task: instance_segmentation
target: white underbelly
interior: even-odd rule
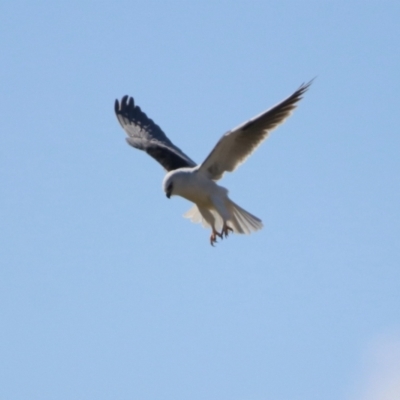
[[[190,201],[198,205],[199,206],[208,208],[212,207],[212,203],[210,195],[212,195],[210,193],[200,190],[196,189],[192,190],[188,187],[184,192],[180,194],[181,196]]]
[[[223,187],[219,186],[213,181],[200,181],[193,185],[188,185],[182,193],[180,193],[181,196],[194,203],[201,207],[209,209],[215,209],[213,199],[219,198],[221,200],[226,198],[227,194],[227,190]]]

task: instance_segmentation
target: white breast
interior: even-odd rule
[[[200,173],[196,170],[189,169],[187,170],[177,170],[174,176],[174,194],[181,196],[194,203],[209,208],[212,204],[211,196],[219,195],[222,191],[225,195],[227,191],[205,176],[204,174]]]

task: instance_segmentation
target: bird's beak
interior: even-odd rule
[[[166,194],[166,196],[169,200],[171,196],[171,191],[167,191]]]

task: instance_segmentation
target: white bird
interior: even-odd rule
[[[211,227],[210,244],[214,245],[218,238],[227,237],[230,232],[242,234],[248,234],[263,227],[261,220],[237,205],[228,196],[228,190],[215,182],[223,177],[224,172],[233,172],[256,149],[272,130],[287,119],[313,81],[303,84],[290,96],[273,107],[224,134],[202,164],[198,165],[172,143],[158,125],[153,122],[134,102],[132,97],[124,96],[120,102],[115,101],[115,112],[118,120],[128,136],[127,141],[131,146],[145,151],[156,160],[168,171],[163,181],[163,189],[168,198],[174,195],[181,196],[195,204],[184,216],[196,223],[202,223],[204,227]]]

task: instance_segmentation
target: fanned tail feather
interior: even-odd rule
[[[189,219],[191,222],[196,223],[200,223],[204,226],[202,227],[208,228],[210,225],[202,216],[200,213],[198,208],[197,205],[195,205],[183,215],[183,217]]]
[[[228,221],[228,225],[232,228],[235,233],[244,234],[249,234],[256,231],[261,229],[263,226],[262,221],[258,218],[245,210],[230,200],[229,208],[231,217]]]
[[[228,226],[232,228],[235,233],[242,234],[249,234],[258,230],[263,227],[262,221],[233,202],[229,199],[227,199],[227,207],[229,214],[229,218],[227,221]],[[203,210],[203,213],[195,204],[189,211],[184,214],[184,217],[189,219],[194,223],[201,223],[205,228],[214,227],[218,231],[222,230],[223,221],[219,214],[214,210]]]

